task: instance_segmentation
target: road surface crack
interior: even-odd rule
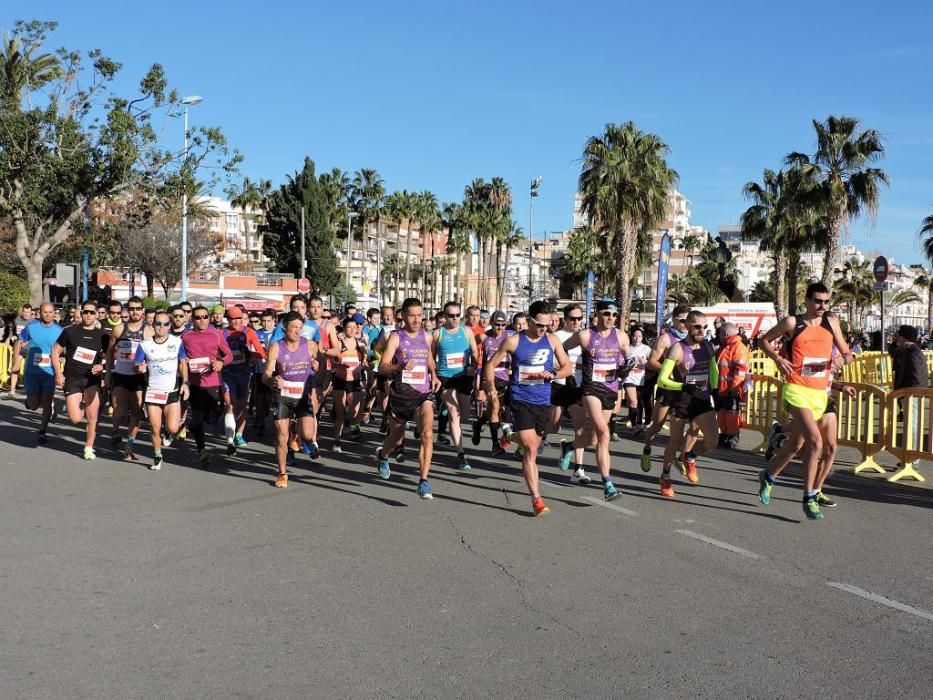
[[[529,599],[529,590],[524,580],[514,575],[507,566],[488,555],[474,548],[466,539],[463,533],[457,526],[449,515],[444,517],[459,538],[461,544],[466,551],[492,564],[502,572],[516,587],[521,599],[522,607],[538,616],[550,620],[554,625],[565,628],[571,632],[579,639],[585,641],[584,636],[572,626],[560,620],[547,611],[534,606]]]

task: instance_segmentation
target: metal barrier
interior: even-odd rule
[[[758,432],[762,435],[762,443],[752,451],[758,453],[764,451],[767,445],[767,439],[774,421],[784,422],[785,414],[781,394],[782,381],[774,377],[757,374],[751,374],[752,383],[747,393],[742,412],[742,428]]]
[[[931,407],[933,400],[933,389],[909,388],[894,391],[887,395],[887,414],[886,427],[888,438],[885,444],[885,449],[898,458],[901,467],[887,479],[894,482],[904,478],[911,478],[921,482],[926,480],[914,467],[914,462],[919,459],[933,460],[933,447],[931,443]]]
[[[749,372],[754,375],[760,375],[778,378],[781,376],[779,371],[774,361],[762,354],[759,356],[754,356],[749,359]]]
[[[0,386],[7,386],[10,380],[13,359],[12,346],[5,344],[0,344]]]
[[[876,386],[846,382],[857,391],[856,396],[852,397],[837,391],[834,396],[837,408],[837,445],[855,448],[860,451],[862,459],[853,469],[856,474],[869,469],[884,474],[886,470],[875,462],[874,456],[886,448],[885,413],[887,404],[885,392]]]

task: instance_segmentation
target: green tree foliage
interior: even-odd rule
[[[323,187],[315,175],[315,165],[310,157],[306,157],[302,170],[289,177],[287,182],[268,197],[265,221],[261,228],[264,233],[264,251],[274,269],[280,272],[298,274],[300,270],[301,232],[301,210],[305,212],[305,242],[308,276],[316,293],[329,294],[338,288],[340,274],[334,248],[335,236],[328,219],[328,201]]]
[[[29,290],[27,282],[20,276],[0,269],[0,313],[11,313],[18,310],[25,304],[29,302]]]

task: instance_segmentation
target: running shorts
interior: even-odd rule
[[[812,388],[789,383],[784,383],[782,391],[782,396],[785,406],[810,410],[815,421],[819,420],[826,411],[829,400],[829,396],[825,390]]]
[[[251,378],[254,375],[243,373],[235,373],[225,372],[223,375],[223,384],[224,392],[230,394],[231,399],[241,401],[245,401],[249,398]]]
[[[146,374],[139,374],[127,375],[114,372],[112,374],[112,388],[121,388],[129,392],[138,392],[146,390]]]
[[[591,384],[585,384],[582,390],[582,395],[595,397],[599,399],[601,403],[602,410],[606,411],[610,411],[614,409],[618,399],[618,392],[598,384],[589,383]]]
[[[552,382],[551,387],[551,405],[563,408],[579,403],[582,395],[582,389],[574,384],[570,377],[565,385]]]
[[[684,421],[692,421],[699,416],[714,410],[710,397],[706,396],[701,397],[685,392],[676,392],[678,395],[677,400],[671,405],[671,409],[675,417]]]
[[[420,393],[408,385],[397,382],[393,382],[390,387],[388,407],[391,416],[403,423],[414,419],[422,404],[432,399],[432,393]]]
[[[678,400],[681,392],[675,390],[663,389],[659,387],[656,389],[655,402],[660,405],[670,407],[674,405]]]
[[[464,373],[453,377],[439,377],[441,384],[441,391],[451,389],[460,394],[469,395],[473,392],[475,382],[474,377]]]
[[[512,424],[515,431],[534,430],[539,436],[543,436],[546,432],[547,425],[550,417],[550,405],[533,404],[519,401],[513,401],[511,405],[512,419]]]
[[[101,383],[101,375],[91,375],[83,377],[66,377],[63,392],[66,396],[77,393],[83,393],[87,388],[94,387],[100,387]]]
[[[364,392],[364,381],[362,378],[358,378],[350,380],[345,380],[335,376],[332,380],[333,391],[337,391],[353,393]]]
[[[56,386],[54,375],[41,372],[25,373],[25,381],[24,385],[27,398],[44,395],[54,394]]]
[[[277,404],[276,420],[283,420],[300,419],[313,416],[313,413],[309,397],[306,395],[299,400],[282,400],[280,397]]]

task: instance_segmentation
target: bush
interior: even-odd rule
[[[143,299],[143,305],[146,310],[168,310],[171,305],[169,301],[161,298],[159,299],[152,297],[147,297]]]
[[[5,313],[11,313],[18,312],[22,305],[29,302],[29,293],[27,281],[23,277],[1,270],[0,270],[0,312]]]

